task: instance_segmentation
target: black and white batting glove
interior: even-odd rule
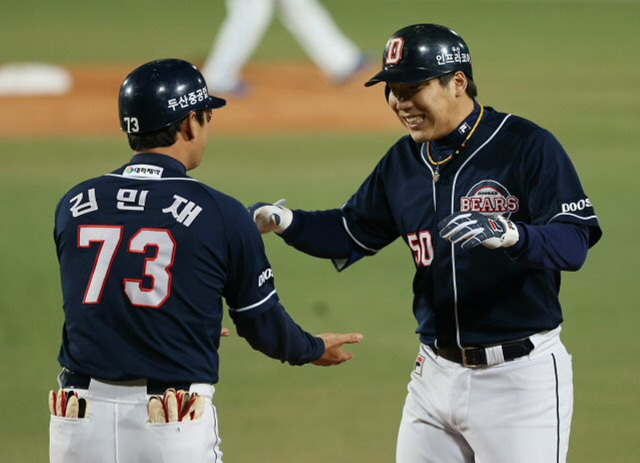
[[[519,233],[515,224],[502,216],[486,216],[477,212],[459,212],[451,215],[440,221],[438,225],[439,233],[441,237],[450,241],[455,244],[460,243],[463,249],[470,249],[482,244],[485,248],[493,249],[510,247],[517,243],[519,239]]]
[[[264,234],[273,231],[279,234],[285,231],[291,223],[293,218],[293,212],[284,206],[286,200],[282,199],[273,204],[261,202],[256,203],[249,207],[248,210],[257,226],[260,232]]]

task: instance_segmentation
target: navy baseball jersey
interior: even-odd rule
[[[110,174],[83,182],[64,195],[56,210],[54,234],[61,271],[65,321],[59,362],[67,368],[93,377],[114,380],[150,378],[161,381],[218,382],[218,349],[223,315],[222,298],[226,300],[233,321],[240,327],[244,320],[253,319],[279,305],[272,272],[260,235],[244,207],[234,199],[187,176],[184,166],[173,158],[158,154],[138,154],[131,162]],[[316,358],[325,350],[321,340],[306,338],[307,357]],[[289,318],[280,316],[284,324],[293,323]]]
[[[534,333],[555,328],[562,322],[562,314],[558,296],[560,285],[560,269],[526,264],[508,251],[487,249],[481,246],[466,251],[439,236],[437,226],[440,220],[458,211],[475,211],[487,214],[499,214],[524,227],[530,226],[532,235],[536,227],[558,223],[574,225],[585,234],[585,250],[597,242],[601,235],[596,215],[567,154],[551,133],[527,120],[486,108],[484,118],[462,153],[436,171],[435,164],[427,158],[426,144],[418,145],[408,136],[402,138],[390,149],[358,190],[339,211],[304,212],[294,210],[294,222],[282,236],[288,243],[317,256],[328,257],[344,256],[344,250],[332,253],[331,244],[319,238],[318,225],[325,224],[323,234],[333,236],[335,243],[340,242],[336,227],[329,226],[338,214],[354,250],[345,265],[350,264],[363,255],[372,255],[401,236],[411,250],[415,266],[413,311],[418,323],[418,332],[423,343],[439,347],[485,345],[526,337]],[[470,126],[479,111],[476,103],[476,111],[460,126]]]

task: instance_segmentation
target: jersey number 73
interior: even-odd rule
[[[151,278],[151,288],[144,288],[142,280],[133,278],[124,278],[124,292],[133,306],[153,308],[160,308],[170,296],[172,275],[170,269],[174,262],[176,243],[170,231],[165,229],[141,228],[130,239],[127,248],[127,252],[142,254],[146,254],[148,247],[153,247],[157,250],[155,256],[145,258],[143,274]],[[78,230],[78,248],[89,248],[95,244],[99,245],[92,272],[88,282],[83,301],[84,304],[98,304],[100,300],[116,254],[121,244],[123,232],[123,226],[99,225],[79,225]]]

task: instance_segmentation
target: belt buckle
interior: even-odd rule
[[[482,366],[483,365],[468,363],[467,359],[467,355],[466,355],[468,351],[476,350],[479,348],[467,347],[462,347],[461,350],[461,354],[462,364],[464,367],[471,368],[478,368]]]

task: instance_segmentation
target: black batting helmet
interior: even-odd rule
[[[416,24],[401,29],[394,33],[387,42],[384,50],[382,63],[383,69],[364,84],[368,87],[380,82],[393,83],[417,83],[429,80],[456,71],[462,71],[471,79],[473,79],[470,53],[465,41],[454,31],[446,27],[435,24]]]
[[[168,126],[174,122],[181,120],[193,111],[224,107],[226,100],[209,95],[204,77],[194,65],[186,61],[178,59],[163,59],[149,62],[133,70],[124,81],[120,89],[119,98],[119,116],[121,129],[128,133],[138,134],[152,132]]]

